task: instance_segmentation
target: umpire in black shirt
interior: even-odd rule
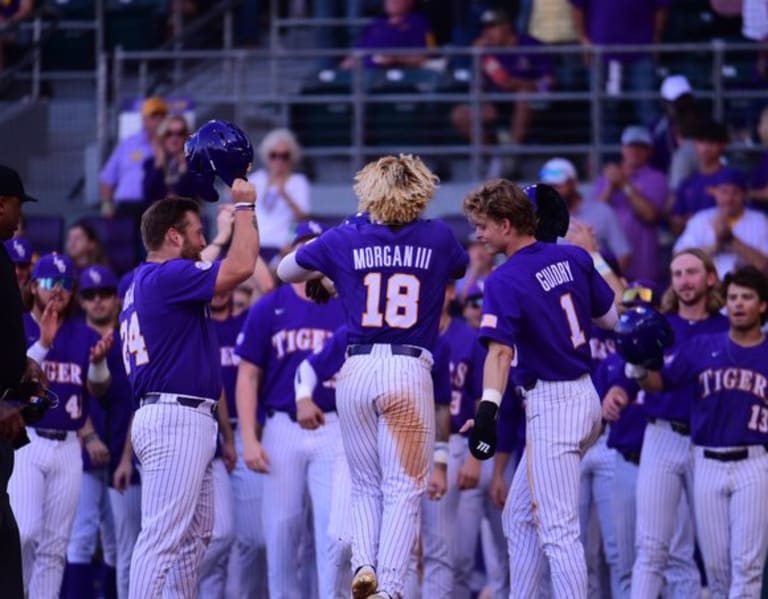
[[[0,401],[0,593],[5,598],[23,598],[23,587],[20,545],[18,528],[9,501],[7,487],[13,468],[15,448],[27,442],[23,418],[18,408],[4,401]],[[13,388],[23,380],[42,380],[42,373],[38,365],[26,357],[26,343],[22,317],[23,308],[14,267],[3,244],[0,243],[0,341],[0,396],[5,396],[7,390]],[[19,225],[22,203],[35,200],[26,195],[20,177],[13,169],[0,165],[0,241],[5,241],[11,238]]]

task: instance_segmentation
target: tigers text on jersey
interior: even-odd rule
[[[448,226],[440,220],[418,220],[399,227],[390,227],[360,219],[352,219],[326,232],[297,251],[296,260],[302,268],[320,271],[332,280],[347,312],[347,323],[350,344],[379,343],[412,345],[433,351],[447,280],[463,275],[469,257]]]
[[[614,301],[614,293],[595,269],[590,254],[575,246],[536,242],[517,251],[491,274],[485,283],[483,313],[479,337],[485,341],[492,340],[517,349],[519,353],[519,365],[529,374],[539,380],[552,381],[574,380],[591,371],[591,354],[588,335],[592,326],[592,319],[605,315]]]
[[[726,333],[695,336],[684,344],[661,372],[665,387],[673,388],[682,386],[691,381],[696,381],[696,390],[691,413],[691,437],[694,444],[713,447],[722,447],[768,443],[768,338],[757,346],[745,347],[735,344]]]
[[[688,423],[690,417],[691,403],[696,395],[696,384],[692,382],[687,386],[658,393],[651,393],[646,396],[646,412],[649,417]],[[728,330],[729,325],[728,318],[718,312],[705,319],[689,321],[676,314],[669,314],[665,315],[674,332],[674,345],[666,351],[666,360],[670,360],[677,350],[689,340],[698,335],[720,333]]]
[[[100,340],[99,335],[80,320],[70,318],[63,322],[53,341],[52,346],[41,366],[49,381],[51,390],[58,396],[58,407],[47,410],[41,420],[33,425],[38,428],[64,430],[76,430],[82,427],[88,412],[87,392],[86,388],[90,349]],[[28,347],[40,338],[39,326],[30,313],[24,313],[24,327]]]
[[[134,398],[137,402],[148,393],[168,393],[218,399],[221,388],[219,348],[208,305],[213,296],[220,262],[196,262],[184,259],[175,259],[160,263],[145,262],[136,268],[133,281],[126,293],[120,319],[120,333],[125,367],[132,384]]]
[[[286,412],[295,417],[294,376],[299,364],[313,352],[320,349],[344,320],[343,308],[339,300],[332,300],[323,305],[299,297],[291,285],[283,285],[263,297],[250,308],[241,333],[238,337],[235,352],[237,356],[259,367],[262,371],[262,379],[259,391],[259,406],[265,409]],[[333,389],[319,384],[312,398],[321,410],[335,411],[335,398]]]

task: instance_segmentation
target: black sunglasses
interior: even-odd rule
[[[291,158],[291,152],[270,152],[267,157],[271,160],[276,160],[289,161]]]
[[[165,132],[165,137],[184,137],[187,135],[187,131],[183,129],[179,129],[175,130],[169,130]]]
[[[116,295],[116,289],[112,288],[98,288],[94,289],[82,290],[81,295],[84,300],[91,301],[97,298],[108,298],[112,297]]]
[[[477,298],[472,298],[468,300],[467,299],[466,306],[474,308],[482,308],[483,304],[483,300],[482,296]]]

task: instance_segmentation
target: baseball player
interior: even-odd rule
[[[645,407],[649,420],[645,432],[637,482],[637,555],[632,576],[632,597],[639,599],[658,596],[664,585],[664,573],[668,558],[670,541],[679,519],[678,506],[684,493],[689,507],[694,505],[689,417],[691,404],[696,388],[690,385],[686,388],[671,390],[662,394],[650,394],[645,399]],[[710,257],[699,249],[690,249],[675,255],[670,264],[671,286],[663,299],[662,308],[675,334],[675,344],[669,355],[689,339],[697,335],[724,331],[728,326],[726,318],[719,313],[722,303],[716,271]],[[688,587],[685,591],[682,582],[676,586],[680,597],[699,597],[701,584],[698,571],[693,560],[694,544],[693,513],[690,508],[687,515],[688,527]]]
[[[79,280],[79,300],[85,315],[86,324],[102,336],[112,333],[113,343],[106,360],[112,376],[112,383],[106,395],[100,401],[88,396],[90,418],[97,433],[111,451],[109,464],[97,466],[92,464],[86,451],[83,456],[83,484],[67,553],[67,567],[63,595],[67,597],[89,597],[94,595],[94,572],[92,561],[100,536],[105,570],[105,575],[101,577],[108,593],[115,597],[117,554],[115,525],[108,492],[114,470],[119,462],[122,451],[122,441],[117,447],[112,441],[113,429],[123,425],[114,421],[126,415],[130,418],[131,410],[130,386],[125,375],[119,344],[114,342],[119,304],[117,296],[117,279],[111,270],[104,266],[89,266],[81,272]],[[130,554],[121,556],[130,560]]]
[[[22,237],[16,237],[4,242],[5,247],[15,267],[17,282],[20,289],[24,289],[30,279],[33,255],[31,245],[27,239]]]
[[[245,315],[232,316],[232,291],[214,295],[210,305],[210,311],[218,341],[224,401],[220,401],[217,413],[219,425],[219,435],[213,461],[214,501],[215,510],[212,536],[201,565],[199,594],[203,597],[217,599],[225,598],[229,557],[234,543],[234,503],[232,486],[229,474],[233,471],[237,458],[234,442],[233,430],[236,426],[236,419],[229,414],[235,414],[234,399],[238,360],[234,353],[235,342],[245,320]]]
[[[626,372],[648,391],[696,386],[690,417],[692,442],[694,446],[694,486],[696,523],[709,584],[710,597],[759,597],[762,572],[768,550],[768,513],[764,508],[764,500],[768,491],[768,397],[768,343],[761,329],[768,313],[768,278],[755,267],[747,266],[726,275],[724,283],[729,324],[728,332],[695,336],[682,345],[660,372],[649,371],[641,366],[628,365]]]
[[[475,421],[468,421],[470,449],[477,458],[489,459],[495,451],[497,411],[506,386],[513,357],[536,382],[526,394],[526,448],[512,483],[503,514],[510,559],[511,596],[531,597],[537,590],[545,555],[549,562],[555,597],[586,598],[587,576],[583,547],[580,542],[578,516],[580,460],[585,450],[598,438],[601,427],[600,404],[590,377],[589,328],[593,322],[604,328],[612,328],[618,319],[612,290],[599,274],[589,253],[579,247],[539,242],[536,238],[540,221],[531,197],[507,180],[492,180],[467,196],[463,206],[479,237],[494,253],[504,253],[508,260],[491,274],[485,284],[480,336],[488,345],[483,380],[483,393]]]
[[[59,398],[58,406],[47,411],[41,420],[29,429],[31,443],[16,452],[16,467],[10,480],[8,492],[20,530],[25,587],[30,597],[57,598],[60,590],[68,542],[80,494],[82,478],[81,440],[91,459],[96,465],[103,465],[109,458],[108,450],[95,431],[88,415],[86,391],[99,398],[109,388],[110,374],[105,358],[113,341],[111,335],[101,337],[84,323],[70,317],[75,283],[73,264],[67,257],[54,253],[42,256],[34,266],[31,277],[31,290],[34,302],[31,313],[25,314],[24,325],[29,347],[27,355],[41,365],[50,383],[50,388]]]
[[[603,399],[603,417],[609,422],[607,446],[615,451],[614,477],[610,494],[612,519],[612,525],[615,532],[617,551],[617,574],[619,590],[613,595],[618,598],[629,598],[630,594],[633,566],[635,562],[637,480],[644,434],[648,420],[645,407],[646,393],[624,375],[624,360],[614,352],[601,363],[594,378],[596,388]],[[684,596],[689,593],[692,566],[690,506],[683,495],[673,510],[677,510],[677,519],[670,542],[669,558],[664,570],[666,585],[663,596],[671,597]],[[622,308],[626,309],[635,306],[658,306],[661,297],[654,284],[636,282],[628,287],[623,297]]]
[[[469,258],[445,222],[419,219],[435,191],[436,178],[416,156],[386,156],[365,166],[356,176],[355,191],[359,199],[359,210],[370,218],[358,217],[330,230],[283,259],[278,268],[278,277],[293,282],[327,277],[335,286],[346,311],[350,346],[337,382],[337,404],[343,441],[352,476],[353,568],[352,597],[402,597],[406,571],[417,534],[419,508],[426,485],[435,438],[433,388],[430,373],[446,281],[462,276]]]
[[[340,546],[328,534],[333,468],[342,450],[333,386],[320,387],[313,396],[303,396],[298,403],[294,400],[293,383],[297,367],[312,351],[319,350],[343,320],[343,308],[337,299],[322,306],[307,298],[303,284],[284,285],[263,297],[250,309],[235,351],[240,360],[236,393],[237,411],[243,438],[243,456],[247,466],[258,472],[266,473],[263,492],[271,500],[263,502],[262,517],[266,544],[270,598],[302,597],[302,589],[298,576],[297,550],[305,530],[304,496],[308,492],[312,506],[319,594],[323,597],[342,597],[339,554]],[[319,236],[323,229],[315,221],[299,223],[292,250]],[[256,436],[255,418],[259,404],[267,414],[260,443]]]
[[[142,216],[142,238],[147,251],[147,260],[136,268],[120,317],[120,334],[125,365],[138,405],[131,428],[132,445],[142,466],[142,524],[130,568],[130,598],[143,599],[161,597],[167,588],[180,598],[197,596],[199,567],[213,528],[213,490],[212,467],[217,431],[214,413],[221,389],[220,352],[207,306],[214,294],[228,292],[252,274],[258,249],[258,232],[254,224],[255,189],[242,178],[248,167],[241,162],[251,144],[236,127],[216,122],[209,140],[202,129],[193,137],[195,151],[205,153],[217,147],[216,156],[235,163],[209,162],[218,172],[229,165],[235,211],[233,240],[226,258],[214,263],[198,260],[205,243],[198,203],[182,198],[170,198],[152,205]]]

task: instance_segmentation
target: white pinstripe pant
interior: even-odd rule
[[[119,599],[128,599],[129,591],[130,564],[134,548],[141,526],[141,486],[132,484],[122,493],[113,488],[108,489],[110,503],[115,525],[116,547],[117,554],[116,565],[117,591]]]
[[[64,570],[66,553],[81,490],[82,474],[81,446],[74,431],[70,432],[66,440],[58,441],[39,437],[32,428],[28,428],[30,443],[15,452],[15,467],[8,486],[11,505],[17,520],[21,543],[24,584],[30,598],[39,599],[58,599]]]
[[[768,510],[765,505],[768,494],[768,455],[762,446],[750,446],[749,458],[735,462],[724,462],[704,457],[702,447],[695,447],[695,465],[694,488],[696,496],[695,510],[698,532],[712,599],[733,598],[756,598],[760,596],[764,563],[768,552]],[[712,448],[717,452],[730,451],[738,448]]]
[[[229,557],[234,541],[234,503],[231,482],[222,458],[215,458],[212,463],[214,496],[214,519],[211,539],[200,566],[200,585],[199,596],[207,599],[224,599]]]
[[[352,476],[353,568],[368,564],[376,567],[380,589],[392,595],[403,595],[407,569],[419,526],[419,513],[434,443],[435,419],[431,373],[432,359],[427,351],[418,358],[391,354],[389,345],[377,344],[370,355],[350,356],[337,377],[337,403],[343,440]]]
[[[67,551],[67,561],[74,564],[90,564],[100,538],[104,562],[107,566],[116,567],[116,546],[115,525],[108,494],[108,480],[109,472],[105,469],[96,469],[88,471],[84,471],[79,501]]]
[[[583,547],[580,540],[579,512],[580,461],[585,451],[595,442],[600,433],[601,413],[599,399],[588,374],[574,381],[552,382],[540,381],[526,396],[526,447],[512,483],[502,517],[508,544],[510,563],[510,597],[533,598],[537,594],[545,556],[549,563],[554,597],[558,599],[587,599],[587,573]]]
[[[694,560],[695,533],[693,523],[693,471],[692,448],[690,437],[673,431],[665,420],[647,424],[644,436],[637,482],[637,517],[636,540],[637,553],[632,575],[631,594],[632,599],[645,599],[658,597],[664,586],[664,577],[670,557],[670,544],[680,521],[685,522],[684,536],[678,548],[677,556],[687,555],[684,564],[679,563],[673,571],[677,573],[668,583],[675,591],[680,599],[699,599],[701,592],[700,576]],[[682,520],[679,508],[684,492],[689,508],[686,520]]]
[[[161,403],[143,406],[135,413],[132,429],[132,441],[135,452],[142,465],[142,527],[135,546],[130,571],[130,599],[160,599],[164,592],[175,598],[196,597],[198,591],[199,567],[213,530],[213,485],[212,460],[214,455],[217,426],[211,415],[188,407]]]

